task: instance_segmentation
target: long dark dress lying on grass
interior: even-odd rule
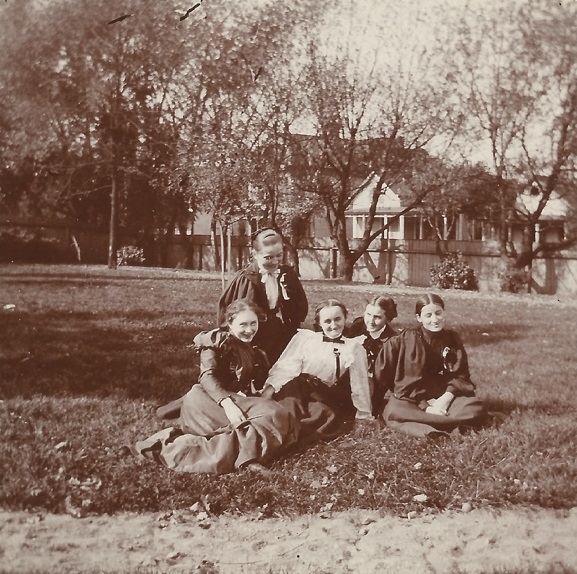
[[[383,411],[383,418],[389,427],[414,436],[424,436],[441,431],[448,432],[458,428],[480,427],[487,419],[488,415],[482,402],[475,395],[475,386],[470,377],[467,355],[457,332],[446,329],[435,333],[420,327],[407,330],[395,337],[390,338],[385,344],[375,363],[375,376],[381,384],[392,389],[392,395]],[[427,413],[428,401],[441,395],[446,391],[453,393],[455,397],[450,405],[446,415]]]
[[[366,354],[362,346],[351,339],[339,337],[337,341],[325,338],[322,333],[304,329],[298,331],[271,370],[265,384],[275,389],[274,398],[289,410],[299,419],[301,426],[301,434],[311,440],[316,438],[325,439],[333,438],[339,434],[342,423],[347,419],[372,420],[371,409],[371,393],[368,378],[368,370]]]
[[[203,473],[228,473],[251,462],[266,462],[298,440],[300,425],[295,416],[278,403],[255,395],[262,386],[268,372],[268,363],[265,354],[257,348],[230,335],[226,329],[217,329],[201,333],[194,338],[194,344],[200,355],[200,368],[199,383],[194,385],[184,398],[180,418],[180,428],[167,428],[136,444],[136,450],[177,471]],[[247,420],[232,426],[219,402],[232,395],[238,407],[245,413]]]

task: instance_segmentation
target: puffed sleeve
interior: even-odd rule
[[[349,367],[350,382],[351,390],[351,400],[357,411],[356,418],[362,420],[373,419],[372,413],[371,390],[368,375],[368,365],[366,353],[363,347],[356,342],[351,342],[353,349],[354,358],[352,363]]]
[[[293,269],[292,273],[295,279],[294,284],[295,297],[297,302],[297,318],[299,323],[302,323],[306,319],[308,312],[308,302],[305,291],[300,280]]]
[[[230,396],[231,392],[226,390],[224,377],[226,372],[222,363],[224,354],[226,349],[226,342],[228,334],[218,329],[212,331],[199,333],[193,340],[195,349],[199,354],[200,361],[199,372],[199,383],[210,397],[217,403]]]
[[[292,338],[287,346],[275,364],[271,367],[265,386],[270,385],[278,392],[284,385],[301,374],[303,370],[303,362],[308,332],[300,329]]]
[[[217,318],[217,325],[223,326],[225,322],[225,311],[229,304],[239,299],[248,299],[257,303],[255,296],[253,283],[247,277],[244,271],[240,269],[233,277],[225,289],[220,298],[218,303]]]
[[[396,370],[399,356],[400,338],[396,337],[392,337],[383,344],[375,360],[374,371],[373,375],[375,382],[384,392],[393,391],[394,387]]]
[[[363,317],[357,317],[352,321],[351,325],[345,328],[344,334],[346,337],[353,338],[359,337],[365,333],[365,328],[366,328]]]

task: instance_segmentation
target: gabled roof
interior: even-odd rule
[[[540,217],[540,220],[550,221],[566,219],[570,209],[568,202],[563,198],[559,196],[556,192],[553,192],[547,202]],[[525,215],[530,215],[535,213],[538,207],[539,201],[541,198],[541,193],[533,188],[529,188],[518,195],[516,201],[516,208],[519,213]]]
[[[404,207],[402,197],[402,192],[405,186],[401,183],[394,186],[394,188],[384,183],[381,194],[378,200],[376,214],[378,215],[395,214],[401,211]],[[375,173],[371,173],[358,187],[363,187],[362,191],[355,198],[346,214],[367,214],[370,207],[372,194],[378,182],[379,177]]]

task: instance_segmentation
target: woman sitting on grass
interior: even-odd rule
[[[352,338],[363,346],[367,354],[369,381],[372,392],[372,406],[374,415],[380,415],[384,407],[386,389],[374,381],[374,369],[375,361],[385,342],[392,337],[398,335],[397,331],[390,326],[390,322],[397,316],[396,304],[392,298],[383,296],[375,296],[366,306],[364,315],[355,319],[347,331],[347,336]]]
[[[194,338],[194,348],[200,355],[200,367],[199,380],[184,397],[180,417],[180,429],[170,427],[135,445],[138,451],[159,461],[168,467],[182,472],[213,473],[226,473],[245,466],[257,470],[265,470],[258,463],[267,461],[298,440],[299,424],[295,417],[276,402],[259,396],[268,372],[268,361],[265,354],[251,343],[258,329],[262,312],[254,303],[241,299],[230,304],[225,312],[227,326],[200,333]]]
[[[271,365],[276,361],[308,313],[308,302],[302,285],[294,269],[283,264],[283,238],[275,229],[265,227],[255,234],[251,243],[251,251],[252,259],[245,268],[238,271],[227,285],[218,302],[217,325],[226,325],[226,310],[229,304],[236,300],[245,299],[253,302],[264,312],[253,342],[260,349],[265,352]],[[157,415],[164,419],[179,417],[183,396],[157,409]]]
[[[371,396],[367,373],[368,369],[366,355],[362,346],[351,339],[342,336],[347,314],[345,306],[336,299],[329,299],[320,303],[315,310],[315,327],[321,331],[299,330],[291,340],[283,353],[271,369],[262,395],[273,397],[295,413],[300,422],[303,434],[331,438],[336,435],[343,419],[348,416],[361,420],[372,420],[371,409]]]
[[[475,387],[470,377],[467,355],[460,338],[456,332],[445,328],[445,304],[437,294],[427,294],[417,301],[415,309],[417,319],[421,325],[417,328],[407,330],[386,342],[375,362],[375,377],[382,386],[391,388],[393,393],[383,413],[383,418],[389,427],[414,436],[442,436],[457,428],[477,427],[487,420],[487,413],[481,401],[475,397]]]

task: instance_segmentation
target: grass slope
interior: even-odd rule
[[[41,509],[57,512],[110,513],[121,511],[162,511],[188,507],[199,501],[213,513],[256,511],[267,517],[358,508],[375,509],[401,514],[459,508],[467,501],[474,507],[529,505],[566,509],[577,505],[577,427],[574,422],[577,408],[576,305],[546,297],[444,292],[450,325],[460,331],[469,352],[472,372],[482,399],[507,415],[502,424],[437,444],[400,435],[376,423],[352,428],[336,441],[291,452],[272,466],[274,476],[262,478],[246,471],[223,476],[177,474],[148,461],[122,455],[121,447],[152,434],[163,425],[153,414],[156,407],[184,393],[195,381],[198,369],[189,346],[195,333],[213,326],[216,302],[221,289],[219,277],[184,271],[70,266],[0,266],[0,421],[0,507],[6,510]],[[304,283],[311,305],[330,295],[344,300],[354,316],[362,313],[366,301],[373,293],[388,292],[397,300],[399,315],[394,324],[399,327],[413,326],[414,299],[423,290],[317,281]],[[421,503],[412,499],[419,493],[427,496]]]

